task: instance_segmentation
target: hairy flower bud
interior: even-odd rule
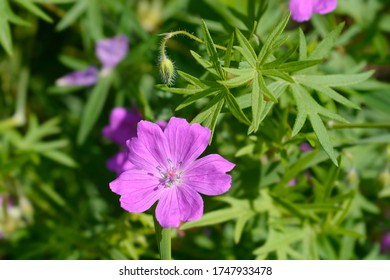
[[[175,68],[173,62],[165,55],[164,54],[161,58],[160,63],[160,71],[161,77],[164,83],[168,85],[172,85],[176,76]]]
[[[380,183],[382,187],[385,187],[389,185],[390,183],[390,174],[389,170],[385,169],[386,170],[382,171],[378,178]]]

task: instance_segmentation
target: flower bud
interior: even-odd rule
[[[160,62],[160,71],[161,77],[164,83],[168,85],[172,85],[174,82],[175,77],[176,75],[175,68],[173,63],[167,56],[163,55]]]
[[[390,175],[389,170],[385,169],[387,170],[382,171],[380,175],[379,176],[379,181],[382,187],[385,187],[389,185],[390,183]]]
[[[349,183],[354,184],[358,183],[359,179],[359,176],[355,168],[353,168],[349,170],[347,174],[347,179]]]

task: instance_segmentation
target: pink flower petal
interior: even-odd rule
[[[168,189],[163,193],[160,199],[156,208],[156,218],[162,227],[168,228],[173,227],[179,227],[181,221],[190,221],[199,219],[203,214],[203,201],[200,195],[189,187],[185,186],[181,186]]]
[[[56,85],[59,86],[87,86],[92,85],[96,83],[98,78],[98,72],[96,67],[95,66],[91,66],[86,69],[72,72],[56,80]]]
[[[193,124],[191,125],[184,119],[172,117],[166,127],[164,131],[169,144],[171,154],[173,158],[175,165],[182,161],[184,169],[187,164],[192,163],[195,159],[201,155],[206,148],[210,139],[211,134],[211,130],[198,124]]]
[[[129,161],[127,156],[127,152],[123,151],[121,151],[116,154],[107,161],[107,169],[109,170],[117,173],[117,175],[121,174],[122,172],[130,169],[134,167],[134,165]]]
[[[136,169],[132,169],[124,172],[116,179],[109,184],[112,191],[120,195],[121,195],[120,201],[121,203],[121,207],[130,212],[143,212],[150,208],[160,197],[164,189],[158,178],[142,170]]]
[[[300,22],[306,21],[310,19],[313,13],[313,0],[290,0],[289,7],[293,20]]]
[[[337,5],[337,0],[314,0],[313,3],[313,12],[320,14],[326,14],[331,12],[336,9]]]
[[[156,124],[146,121],[139,121],[137,128],[137,137],[132,138],[131,140],[127,142],[129,160],[136,166],[144,169],[149,171],[153,173],[158,171],[157,168],[168,165],[168,161],[171,157],[167,140],[160,127]]]
[[[112,68],[116,66],[128,53],[129,45],[128,38],[125,36],[116,36],[116,37],[99,40],[96,44],[95,52],[96,50],[96,55],[102,64],[104,68]]]
[[[189,186],[185,185],[181,185],[183,186],[178,187],[178,200],[180,212],[180,217],[182,221],[186,222],[200,219],[203,214],[203,200],[201,196],[193,189]]]
[[[105,126],[102,131],[103,136],[121,146],[125,146],[126,140],[130,139],[136,135],[136,124],[141,120],[141,116],[139,112],[135,107],[130,111],[125,108],[121,107],[116,107],[111,111],[110,116],[109,125]]]
[[[233,169],[235,165],[216,154],[212,154],[197,160],[186,170],[185,175],[183,179],[184,183],[188,185],[196,191],[203,194],[212,196],[222,194],[226,192],[230,189],[232,180],[230,175],[224,173]]]

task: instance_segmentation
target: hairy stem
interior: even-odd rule
[[[171,38],[178,35],[183,35],[188,37],[200,43],[205,44],[205,43],[203,40],[188,32],[179,30],[180,31],[177,31],[166,33],[164,38],[162,42],[162,46],[165,50],[165,43]],[[224,47],[220,45],[214,44],[215,48],[225,51],[227,50],[226,47]]]

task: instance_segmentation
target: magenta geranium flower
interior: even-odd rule
[[[110,183],[111,190],[121,196],[120,201],[121,207],[130,212],[143,212],[150,208],[157,200],[156,217],[162,227],[178,227],[181,221],[190,221],[199,219],[203,214],[203,201],[200,193],[211,196],[223,194],[229,190],[232,181],[231,176],[225,173],[232,170],[235,165],[217,154],[211,154],[197,160],[209,143],[211,133],[209,129],[198,124],[190,124],[184,119],[172,117],[168,123],[164,131],[156,124],[146,121],[139,121],[137,128],[137,136],[127,141],[128,157],[135,167],[122,173],[118,178]]]
[[[109,125],[105,126],[102,131],[103,136],[109,139],[115,143],[121,146],[126,147],[126,140],[136,136],[137,130],[136,132],[136,127],[137,123],[141,120],[141,114],[134,106],[131,111],[130,111],[125,108],[121,107],[116,107],[111,111],[110,116]]]
[[[96,67],[95,66],[91,66],[84,70],[76,71],[75,71],[68,74],[56,80],[56,85],[61,86],[87,86],[95,84],[98,78],[98,71]]]
[[[95,49],[96,55],[102,64],[104,69],[108,69],[113,68],[120,62],[121,62],[128,52],[129,46],[128,37],[122,35],[111,38],[104,39],[97,41]]]
[[[307,21],[311,18],[314,13],[322,14],[326,14],[331,12],[336,9],[337,4],[337,0],[290,0],[289,7],[292,17],[295,21],[300,22]]]

